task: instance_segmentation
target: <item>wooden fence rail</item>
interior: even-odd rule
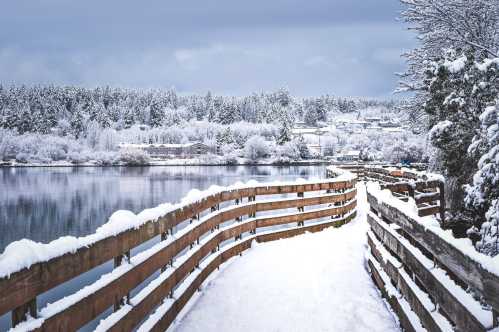
[[[351,220],[355,215],[356,202],[355,177],[347,180],[328,179],[311,183],[303,183],[249,187],[223,191],[206,197],[197,202],[179,207],[156,220],[147,221],[137,228],[127,230],[114,236],[108,236],[92,244],[36,264],[0,279],[0,315],[12,312],[12,325],[21,330],[54,331],[71,331],[79,329],[110,308],[114,308],[113,317],[105,320],[105,329],[123,331],[135,328],[157,308],[168,307],[151,326],[152,330],[163,330],[168,327],[195,291],[214,269],[231,257],[249,248],[254,240],[263,242],[321,230],[326,227],[339,226]],[[37,296],[102,264],[114,260],[115,268],[101,280],[90,285],[88,289],[79,291],[67,297],[62,305],[37,309]],[[161,242],[131,257],[130,250],[156,237],[161,237]],[[160,272],[159,276],[133,297],[129,294],[154,274]],[[258,196],[294,194],[298,197],[255,200]],[[257,212],[283,210],[281,214],[256,216]],[[260,230],[267,227],[289,225],[284,229]],[[191,224],[175,232],[176,227],[189,220]],[[329,220],[304,224],[308,221],[325,217]],[[297,213],[284,210],[291,208],[298,209]],[[223,203],[231,205],[220,208]]]
[[[356,174],[360,180],[380,182],[382,189],[388,189],[397,197],[406,201],[410,198],[414,199],[418,207],[418,216],[438,215],[440,220],[445,221],[445,186],[442,180],[431,179],[424,173],[414,170],[400,169],[387,165],[382,166],[362,165],[338,165],[338,167],[347,170]]]
[[[477,261],[446,240],[419,221],[412,218],[404,211],[386,202],[377,200],[376,194],[368,190],[367,197],[372,210],[368,215],[368,222],[371,227],[368,233],[368,240],[371,256],[368,261],[375,282],[385,294],[394,309],[399,315],[401,323],[407,331],[416,331],[419,324],[430,331],[449,331],[453,329],[460,331],[486,331],[498,325],[497,312],[499,312],[499,277],[486,269]],[[416,314],[419,323],[416,323],[408,317],[412,313]],[[477,300],[476,294],[480,294],[482,302]],[[397,289],[389,294],[388,289],[393,288]],[[484,303],[491,307],[491,311],[486,309]],[[474,290],[475,296],[468,291]]]

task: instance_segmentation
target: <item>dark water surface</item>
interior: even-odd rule
[[[48,242],[64,235],[80,236],[90,234],[107,220],[114,211],[124,209],[137,213],[146,208],[153,207],[165,202],[177,202],[192,189],[206,189],[212,185],[229,185],[239,181],[254,179],[261,182],[269,182],[277,180],[294,180],[299,177],[325,177],[325,166],[316,166],[177,166],[143,167],[88,167],[74,168],[68,167],[0,168],[0,254],[11,241],[27,238],[40,242]],[[39,309],[47,302],[51,302],[70,291],[76,290],[96,279],[99,275],[112,269],[112,263],[106,263],[84,275],[73,280],[38,298]],[[10,325],[10,317],[4,315],[0,320],[0,331],[6,330]],[[96,326],[97,321],[87,326],[84,330],[89,330]]]

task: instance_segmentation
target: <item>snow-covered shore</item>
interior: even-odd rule
[[[129,165],[122,163],[107,165],[100,164],[95,161],[87,161],[89,162],[75,164],[68,161],[60,161],[48,163],[22,163],[14,161],[4,162],[0,162],[0,167],[8,168],[9,167],[125,167],[148,166],[246,166],[286,166],[299,165],[303,166],[312,165],[331,164],[330,160],[322,159],[317,159],[303,160],[284,162],[273,159],[249,160],[241,158],[237,163],[231,164],[223,163],[214,161],[210,162],[203,159],[195,158],[188,159],[174,159],[152,160],[149,163],[141,165]]]

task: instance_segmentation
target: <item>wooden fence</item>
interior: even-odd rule
[[[341,168],[349,171],[355,174],[362,180],[380,182],[382,189],[389,189],[393,195],[406,202],[410,198],[414,199],[418,207],[418,216],[438,215],[441,221],[445,220],[445,188],[443,180],[435,180],[421,172],[413,170],[401,169],[397,169],[390,165],[376,166],[355,164],[353,165],[337,165]]]
[[[337,227],[352,220],[356,213],[356,179],[343,180],[331,179],[309,183],[257,186],[224,191],[206,197],[200,201],[177,208],[155,221],[149,221],[138,227],[98,241],[93,244],[33,265],[16,272],[0,280],[0,316],[11,311],[13,327],[20,330],[53,331],[72,331],[83,327],[110,308],[114,308],[114,313],[105,319],[103,329],[115,331],[129,331],[146,322],[152,331],[163,331],[167,328],[210,273],[230,258],[251,247],[252,241],[265,242],[293,236],[307,232],[315,232],[331,226]],[[37,307],[37,297],[42,294],[108,261],[114,261],[114,269],[103,280],[96,282],[66,298],[63,305],[53,306],[48,305],[40,311]],[[156,237],[162,238],[158,244],[131,257],[130,250]],[[297,212],[284,211],[277,215],[256,216],[257,212],[290,209],[297,209]],[[296,197],[256,200],[258,196],[296,194]],[[137,288],[155,274],[161,274],[142,289]],[[175,232],[176,227],[189,220],[191,224]],[[280,226],[279,230],[272,229],[260,230],[272,226]],[[131,298],[130,293],[135,290],[139,292]],[[325,221],[310,221],[327,217]],[[220,208],[220,204],[231,205]]]
[[[406,331],[417,331],[422,326],[429,331],[486,331],[498,326],[497,312],[499,312],[499,277],[485,268],[481,263],[441,236],[442,233],[437,232],[426,226],[421,220],[417,220],[396,204],[377,199],[378,191],[372,192],[368,189],[367,197],[371,208],[367,218],[370,228],[368,239],[370,254],[368,265],[374,280],[400,319],[400,323]]]

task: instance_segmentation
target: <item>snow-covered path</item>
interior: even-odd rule
[[[307,234],[289,239],[257,245],[245,253],[242,258],[235,258],[206,286],[198,299],[185,316],[173,325],[171,329],[177,331],[370,331],[399,331],[397,322],[379,295],[365,268],[364,258],[366,247],[366,233],[368,226],[366,220],[367,206],[364,187],[362,183],[358,187],[359,215],[356,220],[337,229],[330,229],[314,234]]]

